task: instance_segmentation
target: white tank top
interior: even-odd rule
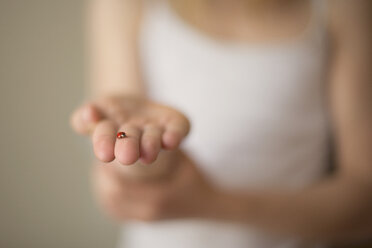
[[[325,33],[323,0],[313,1],[313,10],[310,24],[300,36],[280,43],[267,45],[227,43],[217,41],[197,31],[186,23],[166,4],[160,3],[145,14],[140,41],[142,68],[150,97],[156,101],[178,108],[188,116],[192,124],[192,132],[182,145],[193,157],[207,177],[220,186],[230,189],[249,189],[267,187],[301,189],[319,180],[325,173],[328,160],[328,125],[325,96],[326,37]],[[185,220],[154,223],[129,223],[124,228],[121,247],[130,248],[147,248],[151,247],[172,248],[203,248],[207,247],[220,248],[242,248],[305,247],[298,238],[276,237],[259,232],[248,226],[199,220]]]

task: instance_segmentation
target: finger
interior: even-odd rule
[[[182,115],[180,115],[172,119],[167,123],[165,128],[166,128],[162,138],[162,144],[165,149],[174,149],[178,147],[184,137],[189,133],[190,129],[190,123],[186,117]]]
[[[70,122],[73,129],[78,133],[83,135],[87,135],[91,133],[94,129],[94,128],[98,121],[102,119],[102,116],[99,110],[93,104],[89,103],[84,105],[76,110],[72,115]]]
[[[147,125],[144,129],[141,139],[140,146],[140,150],[141,162],[147,164],[151,163],[155,161],[160,151],[161,147],[161,143],[163,131],[163,129],[157,126],[153,125]]]
[[[126,136],[125,138],[116,140],[115,149],[115,156],[118,161],[122,164],[125,165],[130,165],[136,162],[138,159],[140,155],[139,145],[142,132],[139,128],[133,125],[127,124],[126,125],[122,125],[119,130],[125,132]]]
[[[110,162],[115,159],[114,149],[115,145],[116,137],[117,125],[113,122],[108,120],[104,120],[104,121],[99,122],[96,127],[92,136],[93,146],[94,152],[97,158],[102,161],[105,162]]]

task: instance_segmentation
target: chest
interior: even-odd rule
[[[169,37],[167,40],[164,36],[160,35],[145,42],[143,48],[143,58],[145,77],[149,92],[155,97],[162,101],[170,101],[186,111],[192,111],[187,106],[200,112],[209,111],[209,118],[215,117],[219,118],[227,112],[233,119],[235,112],[240,121],[245,117],[257,120],[279,114],[284,118],[297,118],[302,114],[309,114],[324,103],[325,86],[324,77],[325,60],[323,50],[315,46],[286,47],[285,49],[251,49],[242,51],[238,49],[225,49],[221,47],[207,46],[203,43],[194,45],[192,41],[188,42],[180,37]]]
[[[142,67],[146,84],[150,97],[157,101],[174,107],[180,110],[190,118],[192,125],[192,130],[188,138],[187,146],[206,168],[210,174],[221,179],[235,178],[237,184],[245,185],[248,181],[255,182],[265,178],[269,181],[275,177],[280,178],[282,171],[291,170],[297,166],[307,169],[314,168],[318,169],[322,166],[326,143],[327,128],[325,71],[326,67],[326,60],[323,43],[312,39],[302,42],[276,47],[253,47],[231,46],[213,42],[179,25],[175,25],[162,15],[149,22],[142,37],[141,48]],[[234,177],[227,177],[223,169],[226,163],[229,164],[229,172]],[[247,180],[247,175],[252,175],[251,179]],[[313,167],[316,159],[317,166]],[[270,180],[266,176],[270,175]]]

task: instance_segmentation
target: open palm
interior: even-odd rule
[[[187,118],[180,112],[170,107],[155,103],[151,101],[136,97],[124,96],[113,96],[100,99],[83,105],[74,112],[71,119],[71,123],[74,130],[80,134],[91,135],[94,152],[97,158],[103,162],[110,162],[116,159],[119,162],[124,165],[130,165],[135,163],[139,159],[144,163],[151,163],[155,161],[161,149],[174,149],[178,147],[182,140],[188,133],[190,129],[190,124]],[[125,139],[116,139],[116,134],[121,131],[126,133]]]

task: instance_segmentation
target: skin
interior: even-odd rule
[[[148,100],[141,79],[136,46],[136,36],[142,10],[137,1],[109,0],[94,0],[91,5],[88,23],[93,24],[90,35],[92,56],[91,62],[94,73],[91,80],[92,99],[76,110],[71,119],[72,126],[77,133],[90,135],[98,162],[93,174],[93,179],[97,197],[106,212],[119,221],[135,219],[149,221],[180,218],[198,218],[224,220],[250,224],[267,231],[284,234],[297,235],[305,239],[344,242],[371,236],[372,232],[372,154],[369,150],[372,146],[372,88],[370,71],[372,39],[368,28],[371,21],[371,3],[367,0],[345,0],[329,1],[329,12],[328,28],[331,36],[331,51],[328,90],[333,132],[335,140],[337,171],[332,175],[306,189],[296,192],[289,192],[272,189],[232,192],[215,186],[198,170],[198,166],[188,154],[179,149],[179,145],[190,130],[190,124],[184,115],[171,107],[159,105]],[[205,1],[199,1],[200,5],[191,5],[192,1],[178,1],[182,5],[172,5],[187,21],[214,37],[249,42],[271,41],[273,37],[289,37],[298,33],[306,23],[308,14],[307,1],[281,1],[281,6],[275,1],[227,1],[219,0],[212,9]],[[119,169],[128,164],[133,168],[142,163],[151,164],[148,168],[168,162],[156,158],[165,148],[174,159],[170,166],[178,168],[161,180],[139,180],[128,177]],[[130,138],[115,140],[117,130],[125,130]],[[275,23],[281,26],[282,34],[272,33]],[[114,51],[128,51],[119,53],[106,50],[108,46]],[[284,25],[296,21],[301,24]],[[292,15],[297,10],[303,14]]]

